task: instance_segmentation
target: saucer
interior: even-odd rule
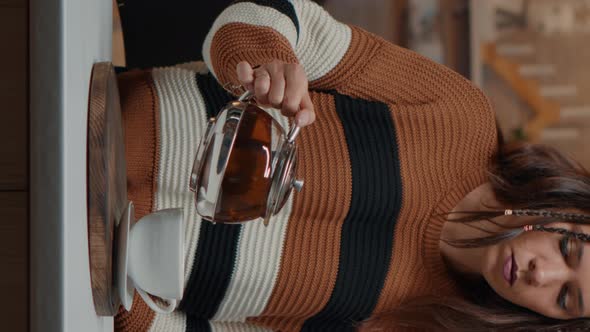
[[[129,202],[117,229],[118,234],[117,253],[117,274],[116,276],[118,293],[122,304],[128,312],[132,306],[134,293],[135,289],[132,282],[128,279],[128,256],[129,250],[128,246],[130,223],[135,220],[133,202]]]

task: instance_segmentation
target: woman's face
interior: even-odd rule
[[[489,247],[484,258],[485,262],[482,274],[486,280],[496,293],[513,303],[532,310],[546,316],[559,319],[567,319],[583,317],[590,317],[590,247],[585,243],[573,238],[558,234],[538,231],[528,231],[514,238]],[[572,225],[565,223],[551,223],[547,227],[558,227],[573,231],[590,233],[590,225]]]

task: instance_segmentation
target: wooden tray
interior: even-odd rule
[[[101,316],[115,316],[120,302],[114,284],[113,244],[115,235],[114,228],[121,218],[127,203],[125,148],[118,88],[114,70],[111,62],[103,62],[94,64],[91,79],[89,98],[87,150],[87,173],[88,235],[91,281],[92,292],[96,313]]]

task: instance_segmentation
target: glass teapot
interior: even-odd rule
[[[189,181],[190,190],[194,193],[197,213],[205,219],[215,223],[241,223],[262,218],[267,226],[271,217],[280,211],[288,199],[293,188],[300,192],[304,182],[295,178],[297,159],[297,148],[295,140],[301,128],[294,125],[287,134],[281,125],[268,113],[256,104],[252,93],[248,91],[241,95],[238,100],[228,103],[216,117],[209,120],[206,132],[200,143],[195,159]]]

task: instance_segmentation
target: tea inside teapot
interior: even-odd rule
[[[228,162],[222,182],[216,218],[219,222],[237,222],[255,219],[265,214],[267,197],[271,186],[272,166],[272,160],[273,156],[271,143],[272,133],[272,117],[265,112],[261,112],[255,105],[248,105],[243,114],[239,130],[235,139],[231,155]]]

